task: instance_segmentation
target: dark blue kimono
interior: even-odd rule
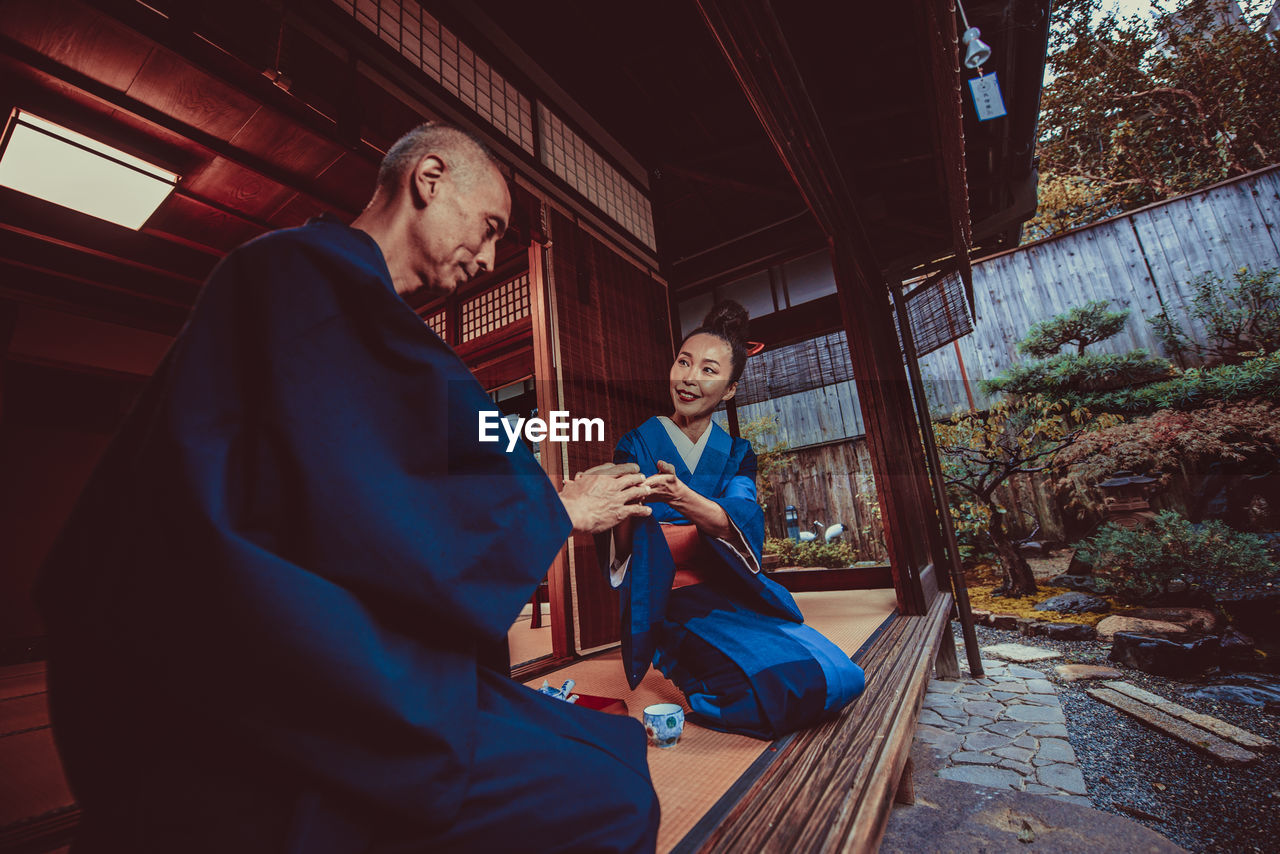
[[[511,454],[478,439],[477,412],[493,405],[460,360],[395,293],[379,247],[368,235],[328,219],[257,239],[230,254],[212,274],[187,325],[94,474],[47,565],[37,593],[50,631],[50,696],[54,730],[70,783],[85,813],[79,851],[180,852],[328,852],[478,850],[652,850],[658,821],[640,724],[543,697],[478,664],[479,650],[501,641],[572,528],[551,483],[522,445]]]
[[[637,462],[645,475],[656,474],[659,459],[672,463],[681,481],[722,507],[755,557],[754,567],[747,567],[735,549],[714,538],[703,536],[707,566],[699,568],[707,582],[671,589],[676,567],[660,523],[689,525],[690,521],[665,503],[654,503],[652,516],[637,520],[628,570],[621,586],[623,660],[631,686],[637,685],[653,662],[686,696],[695,720],[711,728],[773,739],[838,712],[864,689],[864,673],[835,644],[805,624],[790,592],[758,571],[763,541],[763,512],[756,500],[756,458],[748,441],[732,438],[714,423],[695,471],[689,471],[659,418],[652,417],[618,441],[614,462]]]

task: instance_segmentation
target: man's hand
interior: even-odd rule
[[[616,464],[607,463],[591,468],[565,483],[559,493],[562,502],[572,522],[575,531],[594,534],[606,531],[626,519],[650,515],[652,510],[641,502],[651,493],[636,463]]]

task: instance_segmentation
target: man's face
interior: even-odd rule
[[[431,180],[421,177],[428,172],[419,171],[419,192],[429,203],[420,211],[414,237],[417,260],[417,271],[424,287],[436,294],[449,294],[473,277],[494,267],[497,243],[505,231],[510,215],[511,199],[505,182],[497,168],[486,162],[470,166],[470,175],[459,168],[446,166]]]

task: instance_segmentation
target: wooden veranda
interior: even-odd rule
[[[23,543],[0,582],[6,617],[0,665],[28,666],[42,656],[41,626],[25,596],[42,557],[117,422],[178,331],[208,270],[233,246],[273,228],[293,226],[326,209],[351,219],[367,199],[381,154],[403,131],[428,118],[457,123],[486,141],[510,177],[516,209],[495,270],[447,300],[414,304],[426,322],[457,349],[499,404],[518,412],[562,410],[605,419],[605,443],[541,444],[540,460],[553,480],[606,460],[616,438],[663,405],[662,378],[690,311],[773,265],[823,252],[830,286],[805,299],[774,289],[751,334],[770,348],[844,329],[866,429],[889,562],[897,615],[862,653],[869,689],[840,718],[791,740],[763,773],[741,788],[714,831],[697,843],[706,850],[874,850],[894,794],[909,797],[907,755],[924,687],[936,659],[949,673],[957,667],[948,625],[956,600],[947,530],[932,480],[927,418],[921,423],[910,326],[895,327],[893,306],[904,280],[951,272],[968,281],[970,256],[1012,247],[1035,206],[1034,140],[1050,0],[974,0],[965,10],[996,51],[984,71],[998,74],[1009,116],[980,124],[966,98],[954,1],[846,4],[757,0],[667,0],[620,4],[527,3],[522,0],[4,0],[0,5],[0,92],[5,110],[25,109],[180,173],[179,188],[141,230],[129,232],[0,187],[0,339],[3,349],[4,454],[23,462],[1,488],[15,512],[0,522],[0,538]],[[547,575],[552,655],[512,673],[526,680],[617,643],[616,599],[599,575],[590,537],[571,540]],[[75,807],[66,802],[33,825],[29,815],[0,828],[0,850],[46,850],[69,835]],[[839,575],[833,588],[868,584]]]

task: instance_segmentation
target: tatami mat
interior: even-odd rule
[[[657,847],[660,852],[669,852],[770,746],[770,742],[713,731],[688,723],[680,742],[673,748],[648,750],[649,767],[663,812]],[[794,594],[807,622],[852,655],[897,608],[894,590],[873,590],[811,592]],[[576,692],[624,699],[631,717],[639,719],[645,706],[662,702],[676,702],[689,709],[678,689],[657,671],[652,669],[635,691],[629,690],[623,673],[620,653],[616,651],[560,669],[546,678],[557,687],[566,679],[574,678]],[[541,685],[541,678],[528,682],[532,688]]]
[[[544,612],[542,626],[538,628],[531,628],[530,616],[526,613],[516,620],[508,632],[509,660],[513,667],[553,654],[553,645],[549,612]]]

